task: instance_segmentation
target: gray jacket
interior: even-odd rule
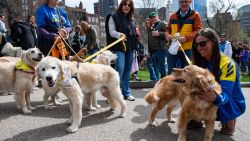
[[[167,27],[167,23],[163,21],[161,21],[157,22],[155,25],[154,24],[151,28],[149,32],[148,39],[148,43],[149,51],[151,51],[157,49],[166,49],[167,47],[167,43],[165,39],[165,32]],[[152,31],[156,31],[157,29],[159,33],[159,36],[157,37],[153,37],[152,35]]]

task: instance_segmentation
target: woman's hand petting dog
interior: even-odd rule
[[[216,93],[212,88],[208,87],[205,89],[207,90],[200,93],[198,94],[200,95],[198,95],[200,99],[208,102],[212,102],[211,103],[215,101],[217,94]]]

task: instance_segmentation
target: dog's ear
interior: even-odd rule
[[[206,79],[202,76],[198,75],[197,76],[194,80],[193,82],[196,83],[194,85],[198,87],[203,91],[206,91],[207,90],[206,83],[204,79]]]
[[[58,64],[61,70],[61,78],[62,80],[65,79],[66,75],[69,75],[66,73],[70,73],[69,65],[58,59]]]
[[[23,60],[25,62],[27,62],[26,53],[28,51],[23,50],[21,53],[21,58],[20,56],[21,60]]]

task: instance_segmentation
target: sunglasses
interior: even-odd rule
[[[190,1],[180,1],[180,3],[185,3],[186,4]]]
[[[125,3],[123,3],[123,6],[126,6],[131,7],[131,4]]]
[[[196,43],[196,47],[198,48],[199,47],[203,48],[204,47],[208,44],[206,43],[210,41],[211,40],[205,40],[207,41],[202,41],[198,43]]]

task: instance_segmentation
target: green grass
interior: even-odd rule
[[[250,82],[250,75],[241,75],[241,82]]]
[[[148,70],[140,70],[138,73],[139,78],[143,79],[141,80],[143,81],[150,80],[150,78]],[[241,82],[250,82],[250,75],[241,75]]]

